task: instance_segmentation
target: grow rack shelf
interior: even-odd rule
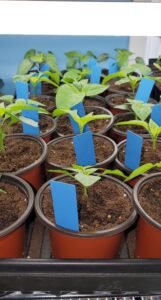
[[[148,295],[161,295],[161,259],[151,260],[137,260],[133,259],[133,254],[135,239],[135,227],[127,233],[120,254],[121,258],[113,260],[63,260],[51,259],[51,254],[47,232],[43,225],[40,224],[38,220],[33,217],[29,221],[27,228],[27,235],[24,259],[0,259],[0,299],[56,299],[54,298],[65,299],[86,298],[86,300],[90,298],[105,300],[113,300],[117,297],[117,300],[140,300],[142,296],[149,296],[141,299],[154,300]],[[160,300],[161,298],[155,297],[154,299]]]

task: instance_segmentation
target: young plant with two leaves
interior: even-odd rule
[[[8,100],[10,96],[10,104],[6,106],[5,105],[3,101],[0,105],[0,151],[4,151],[5,149],[5,138],[6,136],[5,131],[6,127],[9,127],[18,122],[23,122],[32,126],[38,127],[38,123],[31,119],[22,116],[22,111],[24,110],[33,111],[37,111],[40,113],[47,114],[46,110],[38,106],[40,103],[29,99],[27,104],[25,99],[17,99],[15,103],[11,103],[12,100],[13,102],[13,96],[7,95],[9,96],[5,98]],[[3,100],[4,102],[4,97],[3,96]]]
[[[77,51],[68,51],[70,52],[66,52],[65,55],[67,57],[67,61],[66,66],[67,70],[72,69],[82,69],[87,68],[88,61],[90,58],[94,58],[98,64],[99,63],[100,63],[107,60],[109,56],[108,53],[102,53],[99,55],[98,56],[91,51],[87,51],[86,53],[82,53]]]
[[[106,175],[110,175],[116,177],[114,176],[121,178],[124,182],[128,182],[133,179],[139,176],[144,174],[152,169],[156,168],[161,168],[161,162],[160,162],[156,164],[148,163],[143,165],[139,167],[133,171],[128,175],[124,174],[121,170],[117,169],[111,170],[112,169],[97,168],[89,166],[85,166],[85,167],[79,165],[73,164],[72,167],[66,168],[59,170],[48,170],[48,172],[53,173],[57,173],[68,176],[69,177],[75,180],[81,184],[83,189],[83,194],[84,198],[88,201],[88,188],[92,186],[102,178]]]
[[[52,72],[58,73],[60,72],[58,67],[56,58],[53,52],[50,51],[46,54],[41,51],[37,51],[34,49],[30,49],[25,53],[24,57],[19,66],[17,71],[17,75],[25,75],[32,71],[33,70],[39,72],[41,71],[41,64],[46,63],[49,67]]]
[[[100,119],[107,119],[112,117],[106,114],[97,115],[93,115],[93,112],[90,113],[82,117],[79,116],[76,109],[72,109],[73,107],[74,106],[78,104],[84,100],[85,96],[93,96],[102,92],[105,90],[105,87],[99,84],[92,84],[88,83],[88,80],[82,80],[80,81],[75,81],[71,84],[68,83],[63,85],[59,87],[56,96],[56,106],[57,108],[52,112],[53,117],[57,117],[66,114],[70,115],[73,119],[78,125],[79,127],[80,133],[83,133],[83,130],[86,124],[92,121]]]

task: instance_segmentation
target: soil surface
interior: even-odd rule
[[[57,133],[65,136],[68,135],[73,134],[73,132],[71,124],[67,115],[66,115],[59,117],[57,120],[57,130],[56,128]],[[92,132],[97,133],[101,132],[103,130],[107,131],[106,130],[106,129],[111,119],[111,118],[108,119],[96,120],[89,123],[88,125]],[[96,115],[101,114],[106,114],[106,112],[101,109],[97,108],[91,108],[93,109],[86,108],[86,113],[88,113],[92,112]]]
[[[92,98],[93,97],[90,98],[86,97],[83,102],[85,106],[94,106],[105,107],[106,106],[104,101],[98,100],[100,99]]]
[[[10,137],[11,138],[6,138],[5,144],[6,144],[5,150],[0,152],[0,172],[14,172],[28,166],[34,162],[39,159],[42,153],[41,145],[34,141],[23,139],[12,138]]]
[[[49,131],[50,131],[53,126],[53,122],[52,121],[50,118],[43,118],[40,114],[40,119],[39,123],[40,133],[45,133]],[[10,127],[7,127],[6,125],[5,132],[6,134],[10,134],[23,133],[23,129],[22,124],[23,123],[19,122],[14,124]]]
[[[141,158],[141,165],[147,163],[153,163],[153,164],[157,163],[161,161],[161,143],[158,143],[157,147],[155,151],[153,151],[152,146],[152,145],[151,141],[147,140],[144,140],[142,153]],[[125,158],[125,147],[121,147],[123,148],[119,150],[118,155],[119,161],[123,163]],[[160,168],[155,168],[148,172],[150,173],[159,172],[161,171]]]
[[[126,95],[116,95],[118,96],[114,96],[112,97],[111,95],[111,99],[110,97],[108,104],[113,107],[115,107],[117,105],[121,105],[127,103],[127,98],[130,98]]]
[[[73,139],[71,138],[67,138],[69,139],[62,139],[58,141],[55,143],[48,145],[48,153],[47,162],[50,163],[54,164],[54,163],[61,166],[71,166],[72,164],[76,164],[76,158],[74,150]],[[105,160],[113,154],[114,148],[110,141],[106,140],[108,139],[103,139],[102,137],[94,136],[94,143],[97,163],[103,162]]]
[[[6,228],[16,221],[23,214],[27,207],[27,201],[26,196],[19,188],[12,184],[3,182],[0,182],[0,189],[7,192],[5,193],[0,192],[0,231]]]
[[[41,103],[45,105],[45,107],[43,107],[49,111],[52,111],[56,108],[55,103],[55,96],[41,95],[37,96],[33,96],[32,99]]]
[[[139,201],[141,205],[147,214],[160,224],[161,224],[161,178],[153,178],[155,179],[151,179],[151,181],[145,184],[143,188],[141,190],[139,194]]]
[[[131,214],[133,210],[133,206],[125,189],[116,183],[108,179],[104,179],[94,184],[92,187],[88,188],[88,198],[83,195],[83,189],[80,184],[75,182],[68,178],[65,178],[60,180],[69,183],[75,183],[77,190],[78,207],[80,230],[82,232],[93,232],[107,229],[112,228],[124,222]],[[47,187],[43,194],[42,209],[45,216],[54,224],[54,216],[51,195],[50,187]]]
[[[112,79],[108,82],[110,86],[108,90],[110,91],[110,89],[113,89],[117,91],[123,91],[127,92],[132,93],[132,90],[129,83],[125,83],[120,85],[115,85],[115,82],[119,80],[120,79]]]

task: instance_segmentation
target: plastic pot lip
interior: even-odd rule
[[[113,152],[110,157],[109,157],[103,161],[95,164],[95,165],[92,166],[99,167],[100,167],[106,164],[108,164],[114,160],[117,154],[117,146],[115,142],[110,138],[104,135],[98,134],[93,134],[93,136],[95,136],[108,140],[113,146]],[[74,135],[73,133],[73,135],[69,135],[64,137],[59,137],[53,140],[48,143],[47,144],[47,148],[52,144],[54,144],[65,139],[72,139]],[[59,168],[60,169],[68,167],[65,165],[59,165],[55,163],[49,162],[48,163],[48,159],[46,159],[46,162],[55,168]]]
[[[111,101],[111,98],[116,98],[114,97],[120,96],[124,96],[126,98],[129,96],[125,94],[122,94],[120,95],[120,93],[115,93],[113,94],[108,95],[105,97],[105,101],[107,105],[111,108],[115,108],[115,106],[111,103],[110,99]]]
[[[91,99],[91,103],[92,101],[92,99],[97,100],[98,100],[104,103],[104,104],[106,108],[106,104],[105,97],[98,95],[94,96],[85,96],[84,100],[87,99]],[[92,102],[91,105],[89,106],[92,106]],[[89,105],[84,105],[87,106]]]
[[[52,105],[48,107],[46,107],[46,109],[48,112],[52,112],[53,111],[55,107],[55,102],[54,104],[55,99],[55,95],[51,95],[41,94],[39,95],[38,95],[34,98],[38,97],[37,98],[45,96],[43,97],[47,98],[48,98],[48,99],[53,101],[53,105]]]
[[[51,134],[56,131],[57,123],[56,124],[56,119],[52,118],[51,116],[47,115],[43,114],[45,115],[41,115],[41,116],[43,119],[47,119],[51,120],[53,125],[52,126],[49,130],[45,132],[40,134],[40,137],[44,138],[45,137]]]
[[[159,173],[154,173],[148,176],[141,178],[136,184],[133,190],[133,194],[134,204],[139,214],[147,221],[152,225],[156,227],[157,227],[157,229],[161,230],[161,224],[160,224],[149,216],[142,207],[138,199],[138,197],[139,193],[143,186],[147,184],[147,182],[152,181],[150,180],[157,177],[161,177],[161,172],[157,172]]]
[[[47,156],[47,146],[44,140],[40,137],[35,136],[31,135],[19,134],[15,134],[13,135],[6,135],[6,137],[20,139],[26,139],[31,140],[37,142],[41,145],[42,151],[42,153],[38,160],[37,160],[29,165],[29,166],[22,168],[14,172],[8,174],[19,175],[31,170],[32,168],[37,167],[44,162]]]
[[[0,173],[0,181],[3,180],[4,182],[13,184],[19,187],[24,193],[25,194],[28,201],[28,205],[26,209],[23,214],[19,217],[19,219],[12,224],[6,228],[0,231],[0,238],[5,236],[12,232],[22,225],[25,221],[29,215],[33,207],[34,203],[34,193],[30,185],[24,180],[14,175],[6,173]]]
[[[127,116],[134,115],[130,112],[123,112],[125,113],[120,113],[114,116],[114,121],[112,129],[113,132],[120,135],[120,136],[125,137],[126,140],[126,132],[124,132],[114,127],[114,126],[117,120],[118,123],[118,118],[125,116]],[[148,138],[150,137],[149,133],[145,134],[140,134],[141,137],[142,135],[142,137],[147,139]]]
[[[110,130],[113,125],[114,121],[114,117],[112,113],[108,109],[104,107],[97,106],[87,105],[89,106],[84,106],[86,110],[91,109],[91,113],[93,109],[99,109],[103,111],[104,111],[104,113],[109,115],[112,117],[108,120],[110,121],[103,129],[98,132],[98,134],[102,134],[102,135],[106,133],[106,132]],[[65,136],[56,131],[57,133],[60,137],[64,137],[68,135],[65,135]],[[57,117],[56,119],[57,123],[60,117]]]
[[[63,178],[67,176],[61,175],[47,181],[38,191],[35,198],[35,209],[36,213],[40,219],[43,224],[45,223],[49,230],[55,230],[64,234],[74,236],[74,237],[91,238],[106,236],[110,236],[118,234],[124,231],[132,225],[136,219],[137,215],[135,208],[132,213],[127,220],[123,222],[124,223],[118,225],[113,228],[108,229],[90,233],[85,233],[77,232],[70,230],[66,229],[51,222],[45,217],[41,209],[42,194],[45,188],[49,185],[52,180],[58,180]],[[105,175],[104,176],[104,177],[119,184],[123,187],[124,187],[131,201],[133,201],[132,196],[132,189],[126,184],[118,179],[111,176]]]

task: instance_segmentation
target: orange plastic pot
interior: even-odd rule
[[[142,207],[138,199],[139,194],[142,188],[152,180],[159,177],[161,178],[161,173],[157,173],[150,175],[140,180],[139,181],[134,188],[133,195],[136,208],[140,216],[137,227],[136,234],[135,258],[161,258],[161,223],[159,223],[153,219],[148,215]]]
[[[35,203],[35,209],[38,216],[43,223],[48,227],[49,231],[52,253],[55,258],[80,258],[104,259],[109,258],[115,258],[118,256],[121,243],[122,239],[124,235],[124,231],[132,225],[136,218],[136,211],[134,210],[126,221],[121,224],[109,229],[95,232],[93,233],[88,233],[76,232],[69,230],[63,228],[49,221],[43,213],[42,209],[43,191],[50,185],[50,179],[41,187],[36,196]],[[115,181],[115,183],[124,187],[131,200],[131,188],[119,180],[110,176],[104,176],[111,181]],[[56,180],[60,180],[65,176],[59,176],[54,179]]]
[[[32,188],[23,180],[15,176],[6,174],[1,174],[0,181],[1,181],[15,185],[18,187],[25,193],[28,204],[27,208],[21,217],[11,225],[3,230],[0,231],[0,258],[19,258],[23,257],[24,253],[25,230],[25,222],[31,211],[33,207],[34,199],[34,194]]]
[[[19,170],[15,172],[12,172],[13,175],[16,175],[26,180],[34,189],[38,190],[45,180],[45,171],[44,162],[46,158],[47,154],[47,146],[45,142],[42,138],[29,135],[19,134],[15,134],[13,135],[8,135],[7,138],[18,139],[26,139],[34,141],[38,143],[41,147],[42,151],[41,155],[38,160],[34,162],[28,166]]]

